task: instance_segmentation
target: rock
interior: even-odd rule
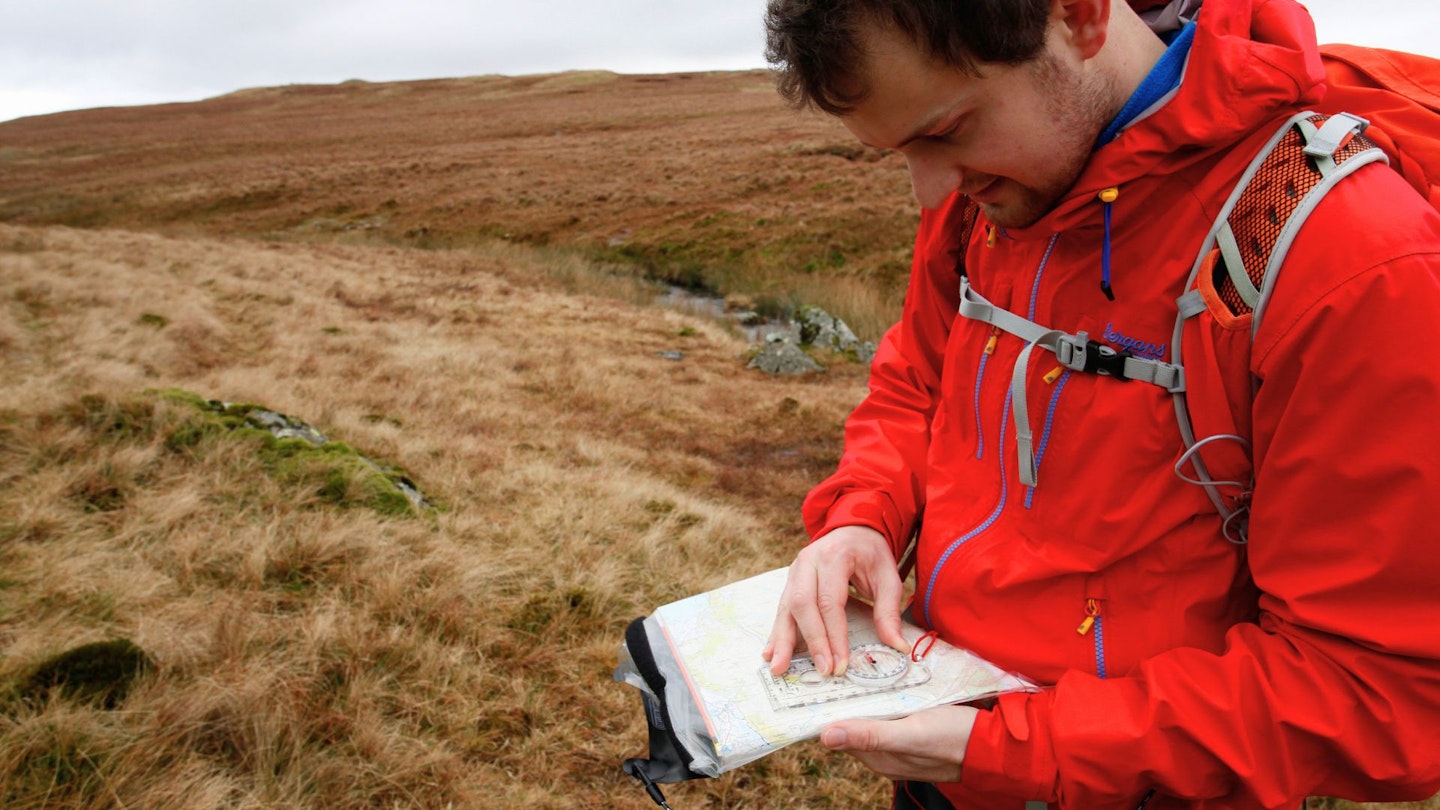
[[[407,500],[411,507],[417,510],[430,509],[432,505],[414,483],[400,470],[379,464],[340,443],[334,443],[320,431],[311,425],[297,418],[254,405],[209,400],[202,406],[216,413],[243,416],[244,425],[268,432],[278,439],[299,439],[316,448],[345,448],[365,467],[375,472]]]
[[[823,367],[810,357],[799,346],[780,335],[781,340],[767,340],[748,364],[748,368],[758,369],[772,375],[799,375],[824,371]]]
[[[311,425],[286,415],[255,407],[246,414],[246,422],[254,427],[268,431],[278,438],[293,438],[302,439],[315,447],[325,444],[330,440]],[[227,407],[230,403],[224,403]]]
[[[873,361],[878,347],[873,342],[865,341],[858,344],[854,349],[854,356],[855,361],[863,364],[868,365]]]
[[[794,320],[799,330],[801,344],[811,345],[849,356],[856,361],[868,364],[873,359],[876,348],[873,343],[860,341],[847,324],[817,306],[803,306],[795,313]]]

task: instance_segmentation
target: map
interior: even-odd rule
[[[1023,678],[1000,669],[969,652],[928,636],[919,628],[906,622],[901,631],[914,650],[894,651],[878,642],[868,606],[853,600],[848,608],[852,664],[850,677],[821,676],[807,657],[798,656],[784,675],[772,676],[760,654],[771,630],[788,569],[782,568],[663,606],[651,615],[684,683],[678,697],[693,704],[697,738],[703,738],[713,750],[715,774],[749,763],[789,744],[817,737],[826,724],[850,718],[890,719],[939,705],[970,701],[1006,692],[1037,688]],[[691,750],[701,761],[713,752]],[[671,694],[672,714],[676,713],[676,695]]]

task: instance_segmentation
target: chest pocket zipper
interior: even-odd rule
[[[1104,621],[1099,602],[1095,597],[1086,598],[1085,617],[1075,632],[1083,636],[1093,634],[1097,677],[1103,679],[1107,678],[1104,648]]]

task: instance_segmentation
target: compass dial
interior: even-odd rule
[[[908,671],[910,662],[908,656],[883,644],[873,643],[857,645],[851,648],[849,665],[845,672],[845,677],[855,684],[865,686],[887,686],[903,678]]]

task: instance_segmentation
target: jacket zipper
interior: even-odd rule
[[[1036,451],[1035,463],[1037,471],[1041,466],[1052,431],[1060,397],[1073,372],[1058,365],[1054,370],[1046,374],[1044,378],[1045,382],[1054,386],[1047,411],[1046,418],[1041,438]],[[1032,508],[1036,487],[1026,487],[1025,508]]]
[[[923,607],[925,622],[928,627],[935,627],[931,618],[931,603],[938,577],[953,553],[965,543],[988,530],[997,520],[1005,507],[1008,497],[1008,483],[1005,466],[1005,457],[1003,451],[997,454],[999,459],[1001,490],[998,500],[991,512],[981,524],[950,543],[937,561],[925,588]],[[1007,394],[1002,414],[1002,421],[999,436],[999,446],[1003,448],[1005,436],[1008,430],[1010,410],[1010,396]]]
[[[1052,394],[1040,443],[1036,452],[1035,465],[1038,472],[1051,431],[1059,396],[1069,378],[1069,372],[1065,371],[1063,377]],[[1058,233],[1051,237],[1033,282],[1026,316],[1031,322],[1035,321],[1039,289],[1050,259],[1059,237]],[[1031,508],[1034,495],[1034,487],[1026,487],[1025,509]],[[1053,371],[1045,377],[1047,384],[1055,384],[1057,377]]]
[[[990,337],[987,341],[980,361],[974,385],[974,407],[975,427],[977,439],[976,448],[976,460],[983,459],[984,441],[984,434],[981,416],[981,394],[986,368],[997,347],[1000,331],[998,327],[992,326]]]
[[[1104,622],[1099,600],[1093,597],[1087,597],[1085,605],[1084,617],[1076,632],[1082,636],[1093,633],[1096,668],[1096,672],[1099,678],[1103,679],[1107,678],[1104,648]]]
[[[922,605],[926,626],[934,627],[931,617],[931,604],[938,576],[955,551],[970,540],[988,530],[998,519],[1008,501],[1008,483],[1004,448],[1011,410],[1012,393],[1007,392],[1002,411],[1002,420],[997,441],[1001,490],[998,501],[992,511],[981,524],[950,543],[937,561],[925,588]],[[978,371],[975,386],[975,400],[977,447],[977,459],[983,458],[983,426],[980,420],[980,395],[985,369],[999,341],[999,329],[994,327],[987,341]],[[1058,233],[1051,237],[1037,271],[1032,287],[1028,311],[1030,319],[1034,318],[1039,287],[1052,253],[1059,237]],[[995,235],[993,230],[988,238],[988,246],[994,247]]]

